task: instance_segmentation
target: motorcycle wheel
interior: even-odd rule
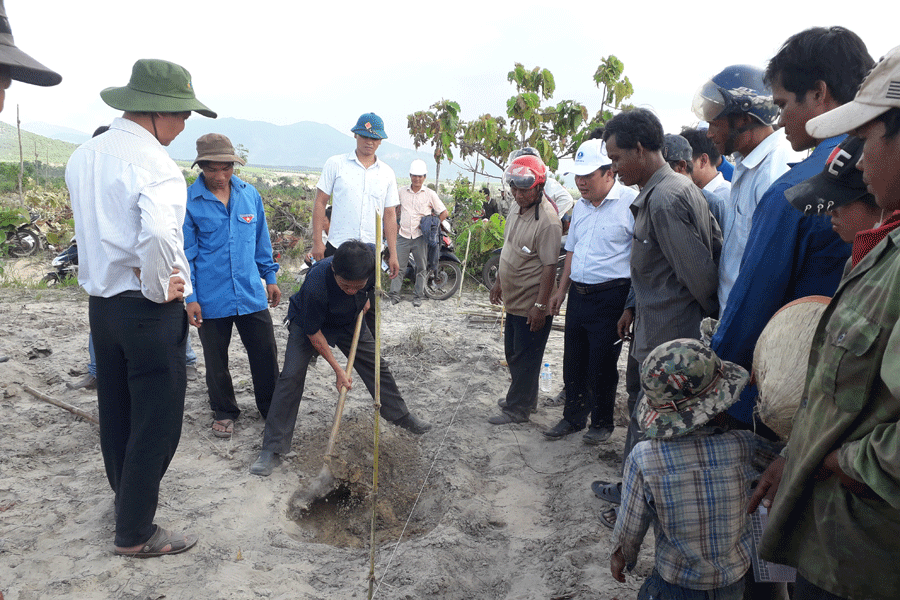
[[[426,280],[424,292],[430,298],[436,300],[444,300],[453,296],[460,288],[462,281],[462,272],[459,264],[451,261],[440,261],[436,271],[429,274]]]
[[[484,264],[482,271],[482,281],[489,291],[491,289],[496,281],[500,260],[500,254],[494,254]]]
[[[34,254],[41,249],[40,235],[27,228],[21,228],[7,240],[10,255],[17,258],[26,257]]]

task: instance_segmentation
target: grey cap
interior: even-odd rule
[[[687,139],[680,135],[674,134],[665,134],[663,150],[663,156],[666,161],[677,161],[684,160],[690,162],[693,156],[692,149]]]

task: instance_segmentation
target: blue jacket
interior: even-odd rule
[[[764,327],[777,310],[795,299],[811,295],[833,296],[852,248],[832,230],[830,216],[806,215],[791,206],[784,196],[785,190],[821,172],[829,155],[845,136],[841,135],[821,141],[809,157],[797,164],[773,183],[762,197],[754,213],[752,226],[738,275],[711,345],[720,358],[751,369],[755,345]],[[757,392],[756,387],[747,385],[740,400],[728,410],[729,414],[746,423],[752,422]]]
[[[260,278],[265,279],[266,284],[275,284],[279,265],[273,261],[272,250],[262,200],[257,190],[235,176],[231,176],[231,194],[227,207],[208,190],[202,174],[187,190],[187,206],[183,228],[185,252],[189,263],[194,293],[186,298],[186,302],[199,301],[204,318],[220,318],[257,312],[267,308],[267,295]]]

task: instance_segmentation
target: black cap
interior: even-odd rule
[[[863,151],[864,141],[854,136],[848,136],[831,153],[822,172],[786,190],[785,197],[795,208],[807,214],[821,214],[842,206],[858,201],[862,201],[877,207],[874,197],[868,192],[862,176],[862,172],[856,168]]]

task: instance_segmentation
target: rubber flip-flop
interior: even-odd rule
[[[194,546],[198,540],[197,534],[178,534],[174,535],[161,527],[157,526],[156,530],[149,540],[138,550],[131,552],[115,550],[116,555],[138,558],[145,558],[156,557],[184,552]],[[163,550],[166,546],[170,546],[169,550]]]
[[[234,421],[231,419],[225,419],[221,420],[216,420],[213,425],[218,424],[226,429],[224,431],[220,431],[212,427],[212,432],[215,437],[222,438],[232,438],[234,431]]]
[[[615,504],[621,504],[621,482],[616,483],[612,483],[600,480],[596,480],[591,484],[591,488],[594,493],[599,499]]]
[[[611,508],[600,513],[600,522],[605,526],[613,530],[618,516],[618,508],[619,507],[615,506]]]

